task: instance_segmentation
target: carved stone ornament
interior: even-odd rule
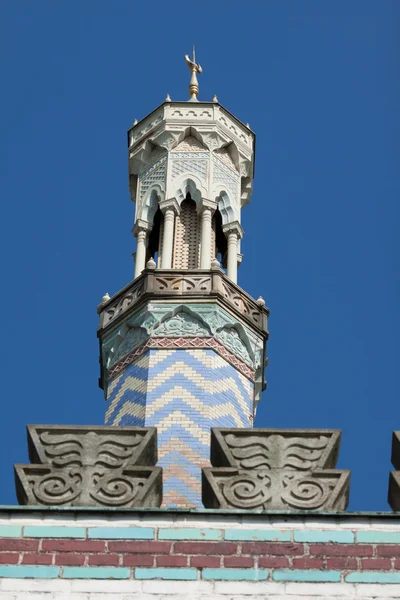
[[[334,430],[218,429],[214,428],[211,432],[211,463],[213,467],[202,468],[202,489],[203,503],[206,508],[263,510],[314,510],[337,511],[345,510],[348,504],[350,471],[335,470],[340,444],[340,432]]]
[[[155,428],[69,426],[41,426],[31,425],[27,427],[29,456],[32,465],[15,465],[15,477],[18,502],[23,505],[69,506],[138,507],[160,507],[162,499],[162,468],[153,466],[157,463],[157,433]]]
[[[388,500],[389,504],[394,511],[400,511],[400,431],[394,431],[392,441],[392,452],[391,461],[396,470],[390,473],[389,482],[389,489]]]

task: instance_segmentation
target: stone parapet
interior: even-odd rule
[[[181,297],[187,301],[197,298],[204,300],[215,298],[232,311],[239,319],[243,320],[267,338],[269,309],[261,303],[255,300],[241,288],[230,281],[223,271],[219,269],[211,270],[164,270],[160,269],[152,270],[146,269],[143,274],[126,286],[106,302],[98,306],[98,311],[100,318],[99,337],[102,337],[105,331],[116,324],[130,312],[138,308],[142,303],[151,298],[160,300]]]
[[[263,510],[270,509],[300,509],[341,511],[347,507],[349,495],[350,471],[335,470],[340,444],[340,431],[331,430],[259,429],[221,429],[213,428],[211,432],[211,467],[202,468],[202,498],[205,508],[242,508]]]
[[[144,506],[149,507],[160,506],[162,497],[162,469],[154,466],[157,461],[157,433],[155,428],[107,427],[67,426],[31,426],[27,427],[29,455],[32,465],[15,465],[16,488],[18,501],[24,505],[75,506]]]

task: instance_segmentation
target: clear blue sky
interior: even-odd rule
[[[113,294],[132,279],[134,242],[130,232],[134,213],[128,194],[126,130],[162,102],[167,92],[173,100],[186,100],[189,73],[183,57],[196,42],[197,56],[204,70],[200,80],[200,99],[210,100],[215,92],[223,105],[257,133],[256,180],[251,204],[243,212],[244,239],[239,284],[256,298],[262,294],[271,309],[268,384],[255,424],[261,427],[341,428],[343,433],[339,467],[352,469],[351,504],[352,510],[387,510],[386,502],[392,429],[400,429],[399,378],[399,131],[400,127],[399,2],[359,0],[345,2],[313,0],[173,2],[10,0],[0,3],[1,119],[0,167],[2,207],[1,231],[2,383],[0,454],[1,504],[15,503],[12,464],[27,462],[25,423],[102,424],[105,402],[96,382],[99,376],[96,307],[105,291]]]

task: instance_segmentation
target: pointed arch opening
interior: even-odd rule
[[[213,218],[213,229],[215,233],[215,255],[218,260],[223,268],[226,269],[227,249],[227,240],[222,228],[223,222],[222,216],[219,207],[215,212]]]
[[[153,226],[150,233],[148,242],[147,255],[146,261],[153,257],[159,269],[161,266],[162,243],[164,224],[164,216],[161,211],[159,207],[158,207],[153,220]]]

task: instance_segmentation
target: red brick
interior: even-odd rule
[[[190,556],[190,566],[200,568],[219,568],[221,561],[220,557],[216,556]]]
[[[224,558],[224,567],[243,568],[251,567],[252,569],[254,566],[254,558],[249,556],[229,556]]]
[[[287,555],[292,556],[296,555],[301,556],[305,554],[304,544],[278,543],[254,542],[249,543],[243,543],[242,548],[242,554],[261,555],[283,556]]]
[[[17,553],[0,553],[0,564],[17,564],[19,559],[19,554]]]
[[[39,547],[39,540],[15,539],[4,538],[0,540],[0,551],[38,551]]]
[[[324,568],[324,562],[322,558],[298,557],[300,558],[293,558],[293,567],[297,569],[320,569]]]
[[[331,558],[327,557],[327,569],[351,569],[353,570],[358,568],[358,562],[356,558],[352,557],[337,557]]]
[[[224,542],[179,542],[175,543],[174,552],[178,554],[198,554],[227,555],[232,555],[237,554],[238,545],[236,543]]]
[[[131,553],[136,554],[146,553],[155,554],[169,554],[171,551],[172,542],[152,541],[109,541],[108,546],[109,550],[115,552]]]
[[[156,567],[182,567],[187,566],[188,558],[187,556],[177,555],[166,555],[162,556],[156,556]]]
[[[400,545],[378,545],[377,548],[377,555],[380,556],[388,557],[388,556],[392,557],[396,557],[400,556]]]
[[[362,569],[373,570],[392,570],[391,560],[387,558],[388,559],[380,558],[375,559],[368,558],[366,559],[362,559]]]
[[[327,556],[350,556],[352,557],[373,556],[373,548],[371,545],[353,544],[311,544],[309,547],[309,551],[310,555]]]
[[[106,554],[97,554],[89,555],[88,560],[88,564],[92,566],[94,565],[97,566],[109,565],[112,566],[119,566],[119,554],[112,554],[108,553]]]
[[[400,570],[400,559],[396,559],[398,560],[395,560],[394,567],[395,570]]]
[[[48,554],[44,554],[26,553],[25,555],[24,553],[22,560],[22,564],[39,565],[51,565],[52,563],[52,556],[54,555]]]
[[[259,559],[259,567],[266,568],[286,568],[290,566],[289,561],[289,559],[285,557],[275,557],[261,556]]]
[[[142,555],[138,554],[130,554],[132,555],[127,555],[123,557],[123,566],[146,567],[152,567],[154,562],[154,556],[147,554]]]
[[[42,540],[42,549],[46,551],[75,552],[104,552],[106,548],[104,541],[82,540],[65,540],[67,539],[52,540]]]
[[[55,554],[55,564],[63,566],[82,566],[85,561],[85,554],[78,555],[80,554],[72,554],[67,553],[63,554]]]

